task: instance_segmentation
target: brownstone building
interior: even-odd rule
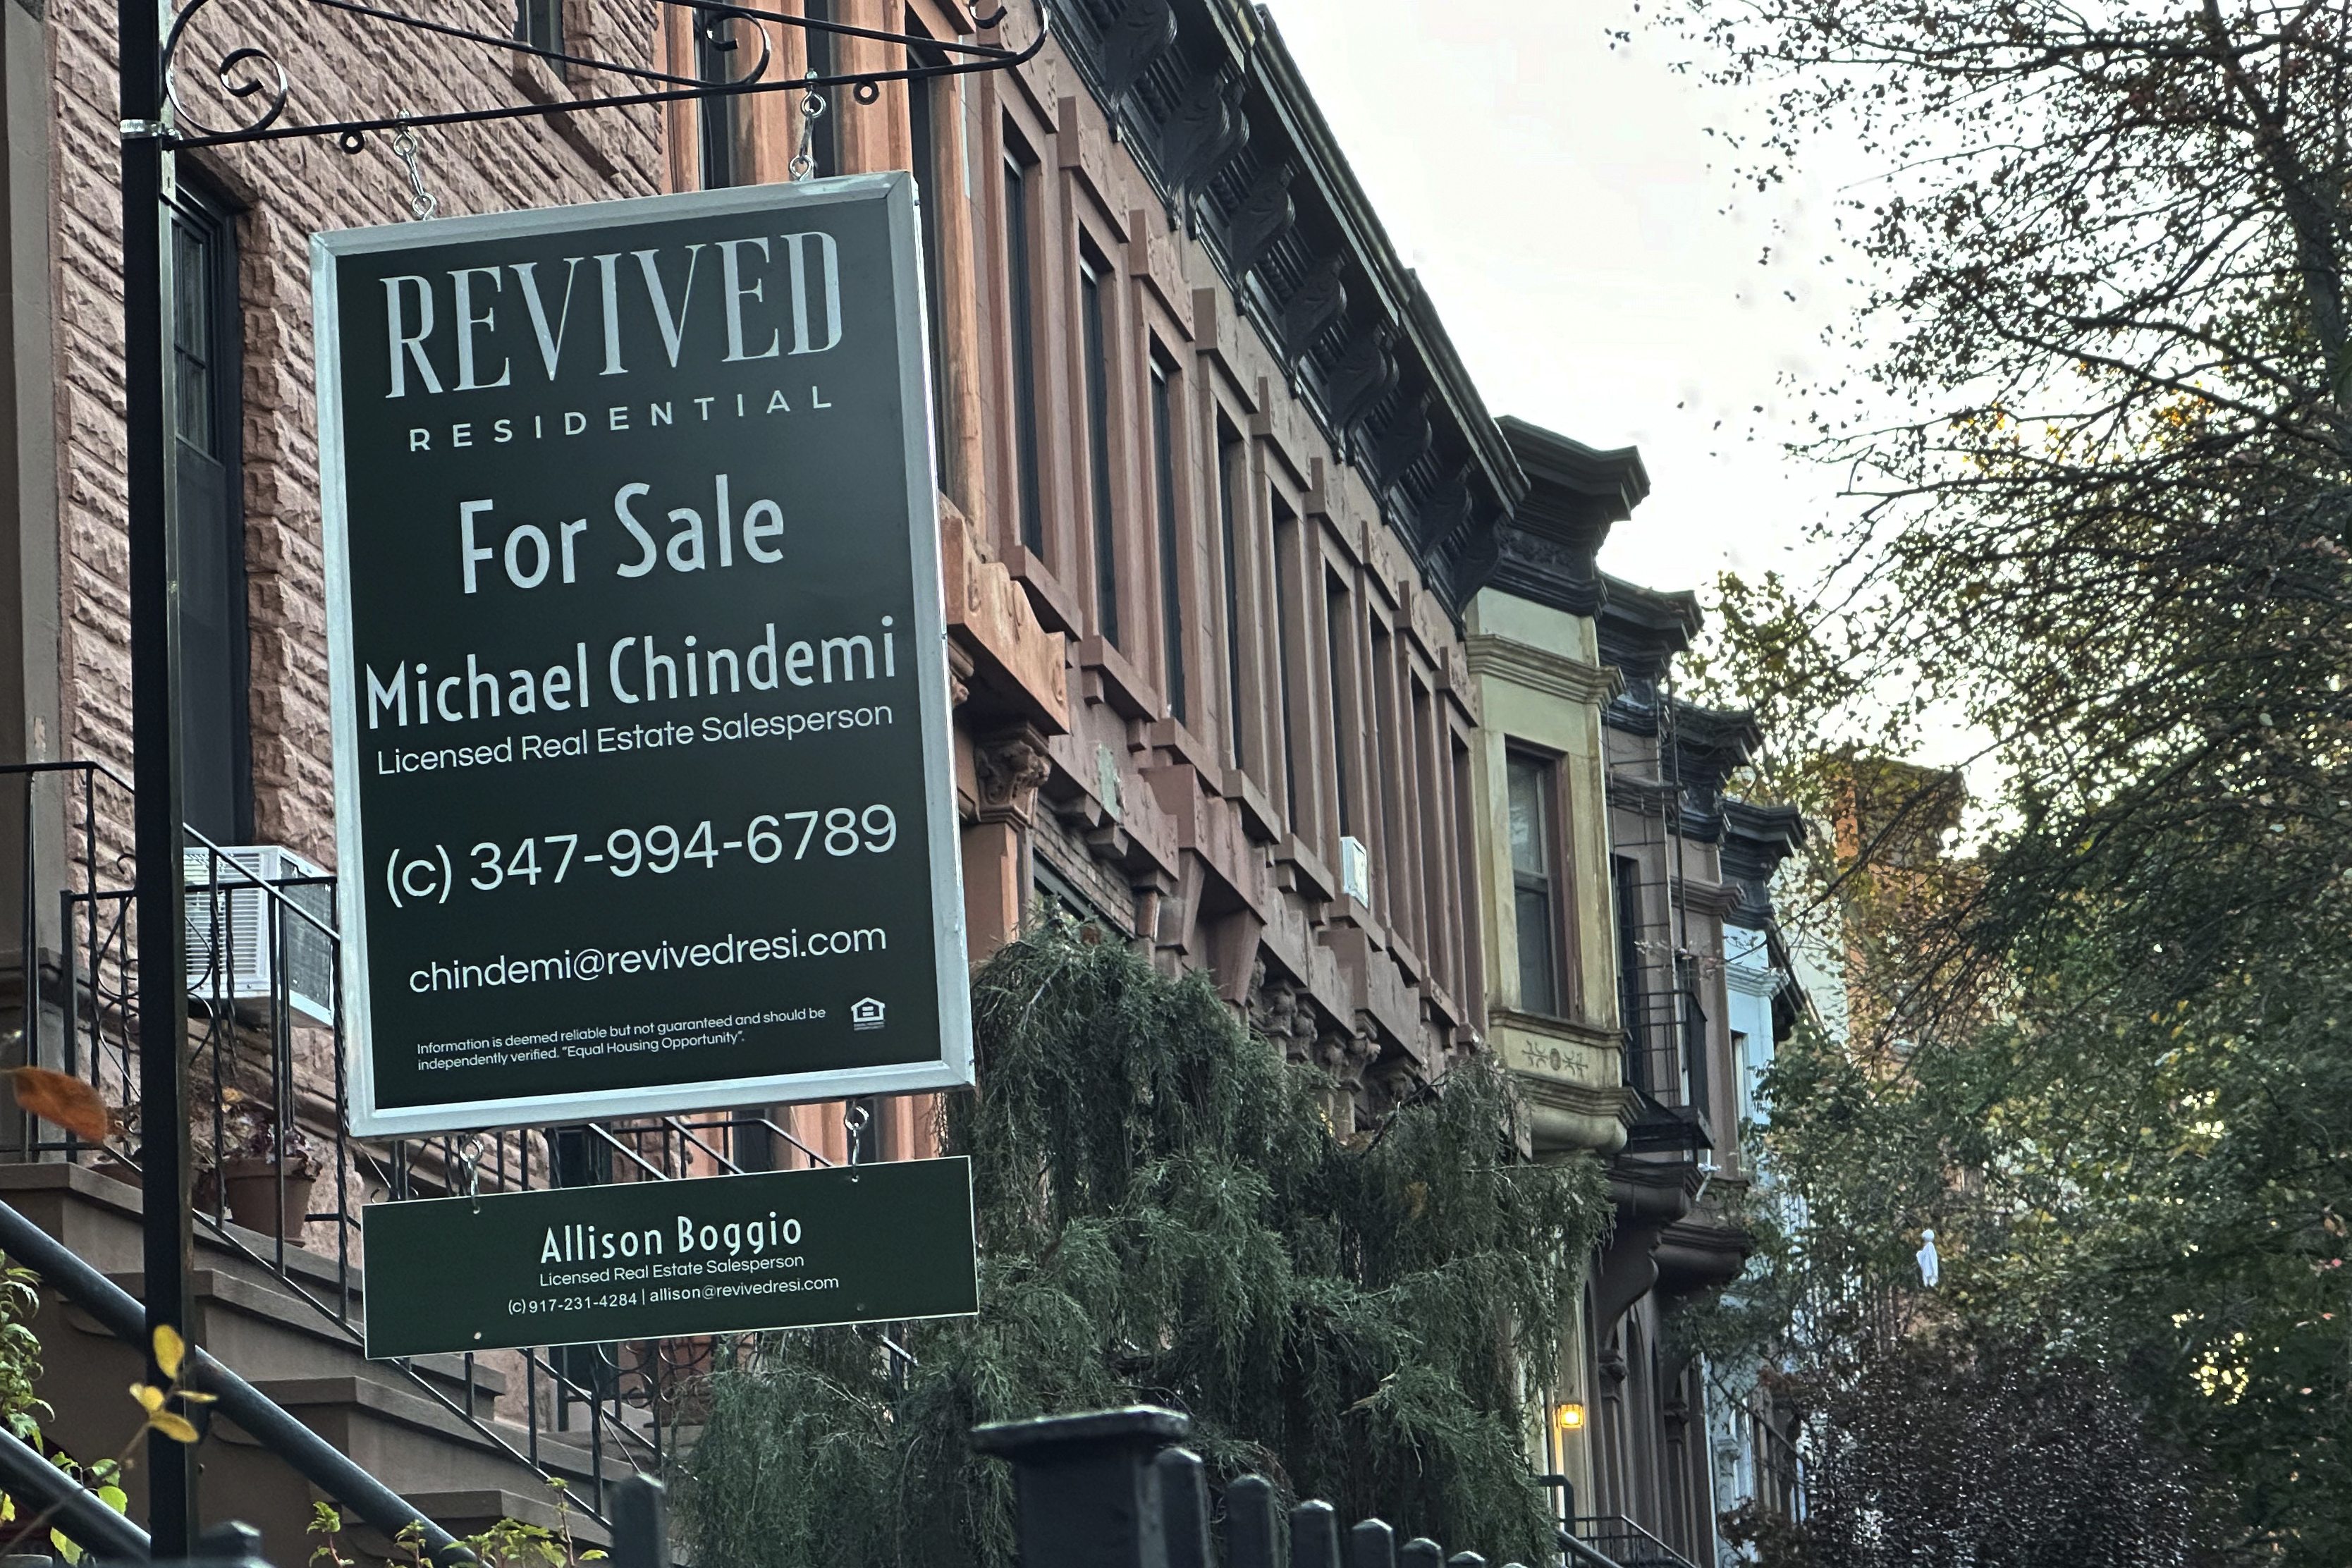
[[[441,216],[878,169],[912,169],[921,192],[964,891],[975,959],[1046,910],[1091,921],[1170,965],[1200,968],[1285,1051],[1334,1073],[1341,1118],[1371,1118],[1488,1040],[1500,1005],[1532,1048],[1573,1045],[1575,1068],[1528,1069],[1559,1153],[1612,1153],[1622,1223],[1591,1285],[1590,1364],[1563,1375],[1644,1390],[1639,1419],[1596,1394],[1600,1459],[1578,1461],[1585,1511],[1633,1518],[1696,1560],[1712,1552],[1707,1468],[1666,1430],[1688,1371],[1654,1363],[1650,1291],[1737,1272],[1743,1241],[1706,1218],[1706,1183],[1738,1180],[1736,1120],[1705,1091],[1733,1075],[1702,952],[1738,902],[1713,858],[1722,782],[1754,740],[1742,717],[1657,705],[1654,668],[1696,629],[1688,602],[1593,578],[1591,552],[1647,485],[1631,454],[1598,454],[1488,416],[1414,275],[1401,264],[1265,13],[1234,0],[1018,0],[982,16],[955,0],[775,0],[811,29],[643,0],[533,0],[473,21],[546,51],[501,53],[316,6],[217,0],[191,15],[176,64],[183,129],[236,124],[255,100],[223,93],[210,64],[256,46],[223,79],[242,86],[283,65],[292,116],[312,121],[599,98],[656,73],[724,83],[765,58],[765,80],[937,64],[958,43],[1040,49],[1020,66],[816,95],[793,89],[418,132],[411,166],[386,139],[290,139],[177,155],[171,204],[170,422],[188,822],[215,842],[334,859],[307,237],[316,230],[399,221],[426,197]],[[365,1293],[352,1217],[362,1201],[484,1186],[672,1176],[925,1152],[930,1121],[913,1098],[375,1145],[344,1137],[327,1019],[276,991],[198,1010],[194,1070],[210,1095],[212,1185],[199,1189],[205,1333],[224,1358],[444,1523],[541,1513],[536,1477],[570,1477],[593,1508],[600,1477],[654,1463],[692,1412],[668,1392],[707,1344],[363,1363],[353,1343]],[[75,1070],[125,1093],[130,739],[119,234],[110,16],[86,0],[0,5],[8,238],[0,330],[13,372],[0,413],[8,624],[0,645],[0,757],[20,818],[0,826],[16,1058]],[[18,1118],[0,1193],[109,1272],[135,1271],[137,1193],[53,1129]],[[1541,927],[1576,999],[1523,987],[1533,916],[1482,918],[1494,835],[1507,831],[1509,757],[1546,758],[1562,825],[1524,872],[1560,912]],[[1588,710],[1568,753],[1488,745],[1478,660]],[[259,1448],[229,1440],[208,1463],[289,1561],[309,1494]],[[277,1166],[303,1165],[301,1193],[233,1214],[231,1129],[259,1105],[276,1123]],[[133,1352],[89,1334],[50,1346],[58,1394],[129,1381]],[[1563,650],[1538,622],[1473,598],[1492,581],[1583,618]],[[81,1452],[112,1448],[104,1419],[59,1396],[57,1436]]]

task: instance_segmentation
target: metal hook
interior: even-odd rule
[[[432,217],[437,209],[437,197],[426,190],[421,173],[418,139],[404,111],[398,117],[399,128],[393,143],[393,151],[405,167],[412,188],[412,221],[420,221]]]
[[[487,1141],[478,1133],[468,1133],[461,1140],[456,1160],[465,1173],[466,1194],[471,1202],[473,1214],[478,1215],[480,1211],[479,1192],[479,1166]]]
[[[813,144],[815,121],[827,110],[827,100],[822,93],[811,87],[805,89],[801,108],[803,121],[798,148],[788,165],[788,176],[793,183],[803,183],[812,178],[814,169]],[[805,79],[812,82],[820,79],[820,73],[813,68],[806,72]]]
[[[864,1134],[870,1119],[869,1111],[863,1103],[852,1102],[845,1112],[844,1122],[846,1136],[849,1164],[860,1163]]]

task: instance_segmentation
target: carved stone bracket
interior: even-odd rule
[[[1249,1008],[1252,1024],[1282,1049],[1286,1060],[1303,1064],[1313,1059],[1316,1034],[1313,1005],[1295,984],[1286,979],[1266,979],[1262,960],[1255,966]]]
[[[1103,26],[1100,36],[1100,58],[1106,92],[1112,104],[1120,106],[1161,54],[1174,45],[1178,33],[1178,19],[1169,0],[1129,0],[1117,16]]]
[[[1382,489],[1397,483],[1404,474],[1430,447],[1434,436],[1430,416],[1431,395],[1426,388],[1402,403],[1381,434],[1373,466]]]
[[[1217,171],[1246,144],[1250,129],[1241,105],[1247,88],[1246,78],[1228,62],[1190,81],[1162,132],[1163,168],[1170,184],[1189,209],[1191,195],[1205,187]]]
[[[1254,273],[1275,246],[1296,224],[1296,205],[1288,189],[1297,172],[1295,163],[1286,157],[1258,173],[1231,219],[1232,255],[1237,276]]]
[[[1379,321],[1350,337],[1346,349],[1328,379],[1328,389],[1331,415],[1336,426],[1342,430],[1352,429],[1360,420],[1370,413],[1395,385],[1399,375],[1392,351],[1394,330],[1387,321]]]
[[[973,752],[974,771],[981,795],[979,816],[982,822],[1011,822],[1025,829],[1033,824],[1037,790],[1050,775],[1051,766],[1045,736],[1032,726],[1024,725],[976,741]]]
[[[1282,331],[1286,356],[1295,362],[1305,357],[1322,331],[1345,310],[1349,296],[1341,278],[1347,262],[1344,255],[1335,254],[1315,262],[1282,310]]]

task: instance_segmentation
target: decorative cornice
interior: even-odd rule
[[[1606,1087],[1573,1082],[1523,1071],[1513,1074],[1519,1091],[1533,1104],[1559,1110],[1578,1116],[1614,1121],[1629,1126],[1638,1111],[1637,1095],[1623,1086]]]
[[[1491,679],[1596,708],[1612,700],[1622,689],[1622,676],[1612,668],[1585,662],[1512,638],[1492,634],[1474,634],[1465,640],[1471,671],[1483,679]]]
[[[1686,591],[1669,593],[1648,589],[1603,574],[1601,581],[1607,597],[1598,617],[1601,659],[1624,670],[1635,698],[1646,706],[1654,700],[1647,689],[1662,676],[1673,655],[1686,650],[1705,623],[1695,595]]]
[[[1357,467],[1386,521],[1410,551],[1425,583],[1454,619],[1499,557],[1496,531],[1528,483],[1413,273],[1395,251],[1269,15],[1243,0],[1045,0],[1060,44],[1161,202],[1171,223],[1199,241],[1226,280],[1237,315],[1255,326],[1293,391],[1340,458]]]
[[[1579,616],[1596,616],[1608,600],[1596,564],[1597,553],[1613,523],[1624,521],[1649,489],[1649,479],[1636,448],[1602,451],[1508,416],[1496,422],[1528,479],[1528,489],[1497,529],[1498,556],[1486,585]]]
[[[1741,901],[1740,890],[1737,885],[1676,877],[1673,885],[1675,897],[1685,908],[1695,912],[1722,918],[1729,916],[1739,909]]]

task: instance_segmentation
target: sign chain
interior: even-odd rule
[[[393,143],[394,153],[405,167],[412,189],[411,216],[413,222],[432,218],[437,208],[437,196],[426,190],[422,175],[419,160],[419,142],[414,128],[408,125],[404,113],[401,118],[401,125]]]
[[[478,1133],[468,1133],[460,1141],[455,1159],[464,1173],[467,1195],[471,1202],[473,1214],[480,1213],[479,1170],[487,1141]]]
[[[793,183],[805,182],[814,174],[814,136],[816,121],[826,111],[828,105],[824,96],[813,87],[805,89],[801,108],[802,124],[797,150],[788,164],[788,174]],[[805,74],[811,82],[819,79],[819,72],[813,68]]]

